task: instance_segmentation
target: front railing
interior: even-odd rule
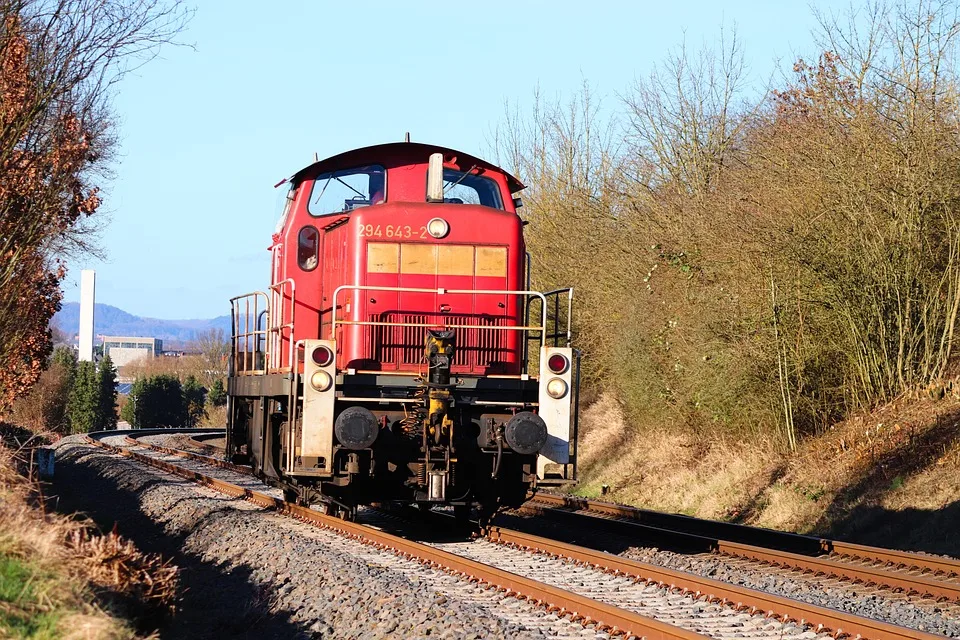
[[[269,299],[266,293],[258,291],[231,298],[231,361],[234,374],[252,375],[265,373],[265,357],[266,329],[261,327],[261,319],[264,314],[269,315]]]
[[[391,287],[356,285],[342,285],[334,291],[330,339],[335,339],[338,326],[348,325],[370,327],[384,332],[396,328],[422,333],[427,329],[438,327],[498,335],[512,331],[521,333],[523,347],[521,371],[529,371],[529,354],[539,352],[539,346],[571,346],[573,288],[559,289],[545,293],[529,290],[491,290]],[[285,373],[293,370],[296,346],[293,337],[295,321],[295,283],[291,278],[270,286],[267,291],[255,291],[231,299],[231,344],[234,375],[263,375],[267,373]],[[343,291],[377,291],[407,293],[433,293],[439,295],[464,295],[519,296],[523,298],[523,324],[457,322],[464,317],[449,317],[454,322],[398,321],[385,319],[353,320],[340,317],[341,306],[338,300]],[[285,342],[288,354],[285,367],[282,355]],[[428,319],[422,314],[412,314],[410,318]],[[536,343],[537,349],[529,349],[531,342]],[[491,348],[499,344],[491,342]]]
[[[295,302],[295,282],[291,279],[285,279],[269,287],[271,312],[269,315],[270,321],[268,325],[268,352],[271,371],[282,372],[290,371],[293,360],[294,346],[293,338]],[[288,351],[287,366],[283,368],[281,356],[284,341],[288,342]],[[289,307],[286,306],[289,299]]]
[[[282,356],[283,342],[287,340],[289,352],[288,363],[293,363],[294,344],[292,339],[294,323],[295,295],[295,282],[291,279],[286,279],[270,286],[266,292],[256,291],[231,298],[231,351],[234,375],[258,375],[290,371],[289,365],[283,368]]]
[[[553,323],[553,331],[544,335],[545,343],[553,342],[549,346],[559,347],[563,346],[570,347],[572,342],[572,319],[573,287],[568,287],[547,292],[543,294],[546,300],[553,299],[552,312],[549,316]],[[562,294],[566,294],[565,310],[561,302]]]
[[[524,347],[533,339],[542,345],[552,340],[558,343],[563,338],[569,345],[571,334],[570,318],[572,307],[572,289],[562,289],[547,294],[530,290],[490,290],[394,287],[358,285],[342,285],[335,290],[333,300],[333,314],[329,338],[337,340],[337,326],[352,326],[371,327],[375,331],[385,331],[389,328],[398,328],[402,331],[408,330],[424,330],[441,327],[448,329],[482,332],[520,332]],[[454,316],[442,323],[379,319],[367,320],[351,320],[340,317],[339,313],[342,308],[338,301],[343,291],[363,292],[370,291],[448,295],[462,295],[519,296],[523,298],[523,324],[480,324],[467,321],[457,322],[462,316]],[[550,331],[549,297],[556,297],[559,305],[559,295],[568,293],[568,303],[565,309],[565,331],[560,329],[562,312],[553,313],[553,327]],[[531,320],[533,301],[539,302],[538,323]],[[526,347],[522,356],[522,372],[529,371]],[[423,314],[412,314],[410,319],[421,318]]]

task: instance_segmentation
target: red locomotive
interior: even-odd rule
[[[231,299],[233,324],[228,413],[227,456],[248,461],[260,475],[303,503],[318,503],[349,518],[357,504],[396,501],[424,504],[452,504],[461,515],[479,505],[488,516],[500,505],[520,505],[537,486],[572,482],[575,474],[579,363],[570,343],[571,289],[542,293],[529,290],[529,269],[516,196],[524,187],[516,178],[488,162],[451,149],[407,142],[360,148],[316,162],[291,176],[284,210],[273,237],[270,288]]]

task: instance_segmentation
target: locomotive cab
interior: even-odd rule
[[[574,482],[580,360],[571,345],[572,289],[544,293],[529,290],[528,260],[513,195],[525,188],[515,177],[481,159],[446,148],[412,143],[395,143],[355,150],[313,163],[290,177],[285,207],[273,238],[270,287],[231,299],[233,328],[228,397],[227,456],[249,462],[259,474],[307,503],[319,502],[350,513],[357,504],[388,501],[482,507],[487,515],[501,505],[519,506],[537,486]]]

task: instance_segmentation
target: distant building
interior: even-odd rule
[[[162,354],[162,340],[146,337],[129,337],[103,336],[103,343],[104,355],[109,355],[115,367],[120,367],[146,357],[154,357]]]

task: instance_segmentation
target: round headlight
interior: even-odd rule
[[[443,218],[434,218],[429,221],[427,225],[427,230],[430,235],[435,238],[444,238],[449,232],[449,225]]]
[[[333,353],[331,349],[322,345],[315,348],[311,353],[311,357],[315,364],[322,367],[329,365],[333,358]]]
[[[313,373],[310,378],[310,384],[316,391],[321,392],[328,390],[332,384],[332,378],[326,371],[318,370]]]
[[[550,356],[547,363],[550,371],[556,374],[561,374],[565,372],[568,366],[568,360],[564,355],[557,353]]]
[[[568,388],[566,382],[559,378],[553,378],[548,383],[546,389],[548,395],[552,398],[559,399],[565,396]]]

